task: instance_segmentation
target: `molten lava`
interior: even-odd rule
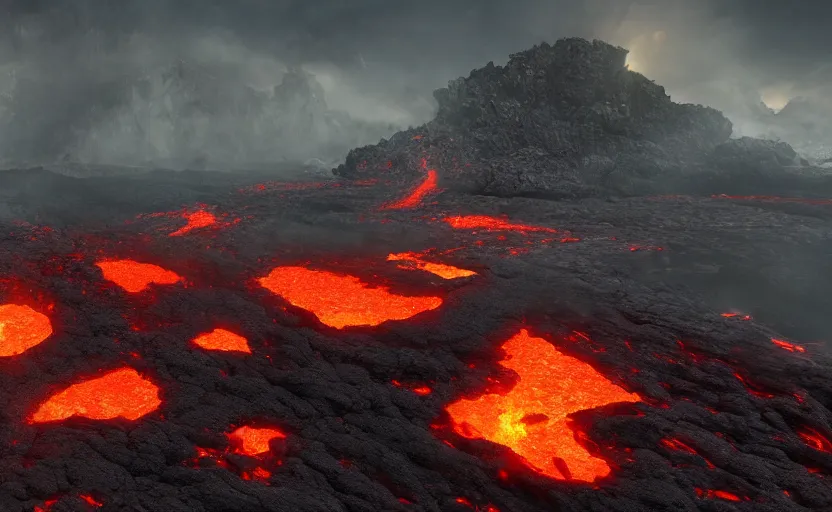
[[[436,170],[428,170],[426,179],[411,193],[406,197],[400,200],[385,206],[385,209],[401,209],[414,208],[420,205],[427,195],[437,192],[437,187],[438,179]]]
[[[709,469],[713,469],[715,468],[714,464],[700,454],[693,448],[677,438],[669,437],[671,438],[665,438],[660,441],[660,445],[669,450],[681,452],[700,457],[704,460]]]
[[[226,330],[222,329],[216,329],[210,332],[200,335],[193,339],[193,343],[203,349],[216,351],[239,352],[250,354],[252,353],[246,338]]]
[[[739,313],[733,312],[729,312],[727,313],[722,313],[721,316],[725,318],[737,318],[742,320],[747,321],[751,320],[752,317],[750,315],[746,315]]]
[[[390,320],[404,320],[423,312],[438,308],[444,302],[439,297],[412,297],[397,295],[382,287],[372,288],[354,276],[338,274],[326,271],[309,270],[303,267],[277,267],[267,276],[258,280],[261,286],[282,297],[294,306],[310,311],[324,324],[338,329],[350,326],[375,326]]]
[[[0,305],[0,357],[9,357],[19,355],[45,341],[53,332],[49,318],[27,306],[11,304]]]
[[[783,340],[777,339],[771,339],[772,343],[781,348],[790,352],[805,353],[806,349],[802,346],[791,343]]]
[[[705,499],[712,499],[716,498],[728,501],[739,502],[743,500],[737,495],[733,493],[727,491],[696,488],[696,492],[699,497]]]
[[[264,428],[255,428],[243,426],[226,435],[234,448],[234,453],[255,457],[270,451],[270,442],[275,439],[282,439],[286,437],[284,433],[276,429]]]
[[[804,441],[804,443],[816,450],[827,453],[832,454],[832,442],[825,436],[815,429],[808,427],[804,427],[797,431],[798,436]]]
[[[490,231],[505,231],[557,233],[557,230],[545,227],[535,226],[513,223],[506,220],[488,216],[480,215],[470,215],[466,216],[447,217],[443,220],[454,229],[464,229],[468,230],[483,229]]]
[[[212,226],[217,224],[217,220],[214,214],[200,209],[199,211],[186,213],[184,214],[187,224],[178,230],[169,234],[170,237],[175,237],[182,236],[194,230]]]
[[[572,413],[615,403],[640,401],[639,395],[628,392],[611,382],[586,363],[562,353],[544,339],[531,337],[526,329],[504,343],[502,348],[506,353],[501,365],[516,372],[519,376],[518,384],[505,395],[489,394],[474,400],[462,399],[449,405],[447,411],[453,420],[455,431],[464,437],[485,439],[505,446],[524,458],[531,467],[545,475],[558,479],[591,481],[609,475],[610,467],[605,461],[590,454],[579,442],[567,416]]]
[[[387,261],[399,261],[408,263],[413,267],[402,265],[401,268],[415,268],[435,275],[444,279],[449,280],[477,275],[476,272],[444,264],[425,261],[417,253],[407,252],[409,253],[388,254]]]
[[[159,397],[159,388],[150,381],[140,376],[136,370],[129,368],[123,368],[106,374],[100,377],[75,384],[54,395],[41,405],[31,418],[30,423],[40,423],[60,421],[75,416],[96,420],[108,420],[120,417],[129,420],[136,420],[156,410],[162,403]]]
[[[131,260],[109,260],[95,263],[101,270],[105,279],[115,283],[129,293],[137,293],[146,290],[152,284],[171,285],[183,280],[180,276],[173,272],[164,269],[156,265],[136,262]]]

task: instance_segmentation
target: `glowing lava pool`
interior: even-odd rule
[[[156,410],[162,403],[159,397],[159,388],[150,381],[140,376],[138,372],[131,368],[122,368],[108,373],[102,376],[74,384],[52,396],[40,406],[31,418],[30,423],[41,423],[61,421],[76,416],[94,420],[110,420],[118,418],[129,420],[136,420]]]
[[[52,327],[49,318],[27,306],[11,304],[2,304],[0,308],[0,357],[9,357],[19,355],[40,344],[53,334]]]
[[[282,297],[292,305],[311,312],[324,324],[339,329],[352,326],[376,326],[390,320],[405,320],[424,312],[439,308],[443,302],[440,297],[410,297],[395,294],[383,287],[372,287],[353,276],[324,271],[312,270],[301,267],[279,267],[274,269],[265,277],[258,279],[259,284],[273,293]]]
[[[579,442],[567,416],[571,413],[616,403],[640,401],[640,397],[612,383],[588,364],[558,351],[555,346],[543,339],[530,336],[525,329],[501,345],[507,356],[501,361],[501,365],[516,372],[520,378],[514,388],[504,395],[488,394],[473,400],[462,399],[449,405],[446,409],[454,423],[455,432],[465,437],[483,439],[508,447],[522,457],[534,469],[543,474],[556,479],[584,481],[590,482],[608,475],[611,469],[606,461],[591,454]]]

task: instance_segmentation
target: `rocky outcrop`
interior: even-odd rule
[[[718,111],[703,106],[673,103],[663,87],[625,67],[627,50],[601,42],[574,38],[561,40],[553,45],[543,44],[513,56],[504,68],[490,64],[434,92],[439,106],[436,118],[422,127],[399,134],[380,144],[352,150],[345,163],[333,171],[338,176],[353,178],[376,173],[392,173],[405,176],[419,172],[422,160],[438,171],[444,186],[503,196],[579,197],[610,194],[633,195],[666,192],[690,182],[696,173],[744,172],[761,164],[771,173],[785,172],[785,166],[794,164],[796,154],[787,144],[747,139],[729,141],[733,124]]]

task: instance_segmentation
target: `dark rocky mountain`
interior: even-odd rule
[[[675,104],[660,85],[625,67],[627,50],[599,41],[566,38],[552,45],[544,44],[513,56],[504,68],[491,64],[434,92],[440,108],[436,118],[424,126],[397,135],[377,145],[353,150],[334,174],[345,177],[385,175],[390,167],[400,174],[419,174],[423,157],[439,172],[443,185],[500,196],[528,196],[558,198],[641,195],[691,192],[721,193],[741,182],[747,193],[761,194],[778,193],[813,170],[787,144],[748,139],[731,140],[732,124],[718,111],[697,105]],[[828,194],[831,182],[818,178],[816,184]]]

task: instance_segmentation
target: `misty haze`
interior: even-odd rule
[[[823,58],[821,15],[805,13],[800,27],[784,18],[777,2],[733,3],[731,8],[716,3],[670,0],[663,2],[559,1],[420,2],[414,6],[383,7],[357,1],[344,8],[328,2],[272,2],[216,3],[209,8],[178,2],[125,2],[119,5],[93,0],[70,2],[5,2],[0,60],[0,159],[6,167],[64,162],[198,169],[257,168],[279,163],[302,163],[326,169],[340,162],[351,148],[373,143],[400,130],[428,122],[436,112],[432,91],[490,60],[502,65],[509,54],[537,43],[567,36],[595,37],[629,48],[628,65],[666,87],[674,101],[705,104],[723,111],[734,123],[734,136],[759,136],[789,142],[805,157],[822,166],[830,161],[829,64]]]

